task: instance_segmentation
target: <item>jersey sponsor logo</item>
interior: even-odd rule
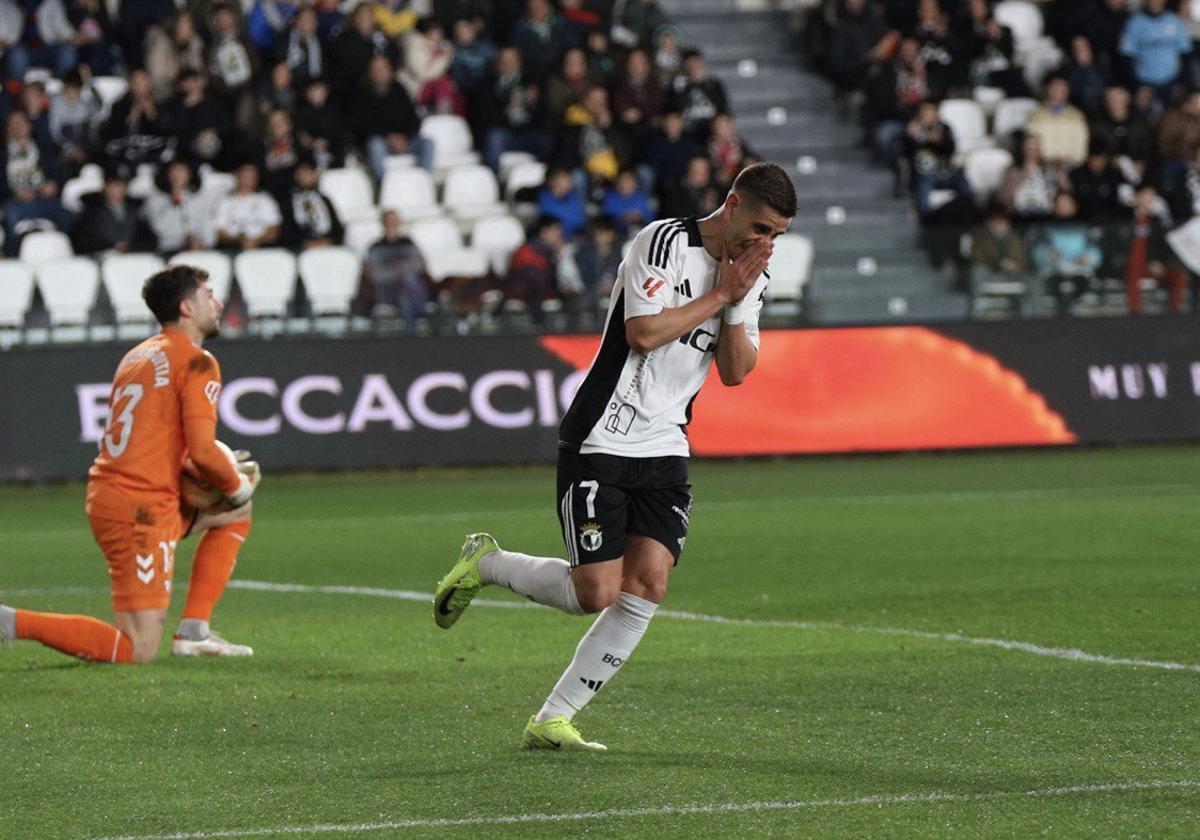
[[[646,292],[647,297],[652,297],[665,285],[665,281],[653,278],[649,278],[643,283],[643,288]]]
[[[702,328],[697,329],[680,337],[679,342],[703,353],[715,352],[717,346],[716,335]]]
[[[605,429],[610,432],[623,435],[628,435],[636,413],[634,408],[627,404],[618,404],[614,402],[609,407],[612,412],[605,420]]]
[[[592,552],[596,551],[601,547],[603,539],[602,534],[602,530],[599,524],[595,522],[587,522],[580,527],[580,532],[579,541],[582,548],[587,551]]]
[[[221,389],[221,383],[214,380],[211,380],[204,385],[204,394],[211,404],[216,405]]]
[[[689,299],[695,297],[694,296],[690,279],[685,279],[682,283],[674,287],[674,290],[678,293]]]

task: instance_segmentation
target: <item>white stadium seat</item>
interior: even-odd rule
[[[767,267],[770,277],[766,291],[766,299],[767,303],[799,301],[803,288],[810,278],[814,252],[812,240],[800,234],[788,232],[776,238],[773,251]]]
[[[473,248],[462,248],[455,250],[438,252],[426,259],[426,269],[433,282],[441,282],[449,277],[466,278],[474,278],[486,276],[489,268],[487,255],[483,251]]]
[[[147,278],[164,267],[164,262],[158,255],[149,253],[136,253],[126,254],[114,253],[104,257],[100,266],[101,278],[113,309],[118,323],[142,323],[152,321],[153,317],[141,296],[142,287]]]
[[[248,314],[251,318],[266,317],[282,318],[286,316],[288,305],[295,293],[296,277],[296,260],[290,252],[279,248],[264,248],[241,252],[234,259],[234,273],[246,304]]]
[[[960,156],[974,149],[991,146],[992,142],[987,133],[986,119],[982,108],[975,100],[961,99],[946,99],[939,105],[939,116],[953,131],[956,144],[956,154]]]
[[[462,237],[458,226],[451,220],[444,218],[422,219],[412,224],[409,229],[409,236],[421,252],[423,257],[427,262],[434,253],[461,249],[463,245]]]
[[[20,261],[35,265],[50,260],[60,260],[74,255],[73,247],[68,236],[60,231],[33,231],[26,235],[21,242],[19,252]]]
[[[1042,14],[1036,4],[1027,0],[1004,0],[996,5],[993,15],[997,22],[1009,28],[1012,32],[1016,48],[1021,51],[1042,36],[1044,25]]]
[[[372,183],[364,170],[352,168],[328,169],[319,176],[319,190],[330,200],[343,223],[376,216]]]
[[[501,181],[506,181],[513,168],[520,164],[536,161],[536,157],[531,153],[518,151],[507,151],[501,153],[498,160],[498,173]]]
[[[1015,132],[1023,130],[1031,113],[1041,106],[1036,99],[1020,97],[1002,100],[996,107],[993,123],[993,134],[1002,143],[1007,143]]]
[[[209,285],[217,299],[223,303],[228,302],[232,283],[232,260],[226,253],[213,250],[198,250],[179,252],[169,260],[169,265],[189,265],[202,269],[208,273]]]
[[[130,179],[127,185],[128,196],[138,199],[146,199],[155,189],[155,177],[157,169],[156,165],[151,163],[142,163],[137,166],[134,177]]]
[[[1032,89],[1036,90],[1041,88],[1047,76],[1063,64],[1064,54],[1051,38],[1046,37],[1038,39],[1018,54],[1018,61],[1023,67],[1023,77]]]
[[[393,154],[385,156],[384,163],[384,169],[403,168],[413,167],[417,165],[417,160],[415,156],[411,154]]]
[[[93,179],[89,177],[83,177],[82,171],[80,176],[70,179],[63,184],[61,199],[64,208],[77,215],[82,209],[82,198],[86,195],[102,191],[104,185],[102,179]]]
[[[965,176],[978,202],[984,203],[999,189],[1006,173],[1013,163],[1013,156],[1006,149],[977,149],[966,156],[964,166]]]
[[[358,290],[362,264],[357,254],[348,248],[340,247],[325,247],[306,250],[301,253],[298,260],[299,275],[314,315],[349,315],[350,305]]]
[[[437,202],[433,179],[427,171],[416,167],[386,170],[381,184],[379,204],[383,209],[395,209],[405,221],[441,215],[442,211]]]
[[[503,276],[507,269],[511,255],[525,242],[525,232],[521,224],[513,215],[495,215],[478,220],[474,225],[471,236],[471,246],[484,252],[488,257],[492,270],[498,275]]]
[[[100,109],[98,117],[101,121],[108,117],[114,104],[126,95],[128,88],[128,83],[125,77],[118,76],[100,76],[92,78],[90,87],[99,103]]]
[[[419,132],[421,136],[429,140],[434,145],[433,167],[437,170],[445,170],[455,166],[479,163],[479,157],[477,153],[472,152],[472,137],[466,120],[459,116],[448,114],[436,114],[425,117],[422,121]]]
[[[236,187],[236,178],[233,174],[216,170],[206,164],[199,168],[200,192],[211,195],[214,199],[228,194],[234,191]]]
[[[95,303],[99,282],[99,269],[93,260],[74,256],[43,261],[35,267],[36,283],[47,309],[52,326],[86,324],[90,311]]]
[[[352,222],[345,225],[344,244],[361,257],[365,257],[371,246],[384,237],[384,229],[382,223],[379,219],[370,219]]]
[[[32,302],[32,297],[34,286],[34,273],[32,267],[17,260],[5,259],[0,261],[0,327],[21,327]]]
[[[499,201],[499,189],[494,173],[486,166],[478,164],[451,168],[447,173],[444,187],[443,202],[448,211],[461,221],[470,222],[486,216],[504,212],[506,207]]]
[[[521,189],[532,187],[541,187],[545,180],[547,167],[545,163],[538,161],[527,161],[516,165],[509,171],[505,184],[505,196],[508,201],[513,201],[516,192]]]

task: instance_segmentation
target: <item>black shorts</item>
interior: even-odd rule
[[[635,458],[601,454],[583,454],[571,449],[560,449],[557,474],[558,513],[571,567],[610,560],[623,556],[626,534],[637,534],[656,540],[668,548],[677,564],[685,542],[692,501],[686,458],[677,456]]]

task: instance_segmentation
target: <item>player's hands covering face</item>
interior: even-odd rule
[[[727,296],[730,304],[738,304],[749,292],[759,277],[766,268],[773,249],[773,242],[761,240],[750,244],[736,259],[730,260],[724,245],[722,245],[719,274],[716,287],[717,291]]]

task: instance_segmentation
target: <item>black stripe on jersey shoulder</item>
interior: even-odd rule
[[[652,238],[649,256],[649,261],[652,266],[663,268],[667,268],[667,257],[670,251],[670,246],[674,239],[684,228],[682,221],[678,220],[669,220],[660,225]]]
[[[688,217],[683,220],[688,236],[688,247],[695,248],[703,247],[702,236],[698,224],[698,219],[695,217]]]
[[[658,267],[666,269],[671,247],[678,237],[683,232],[682,228],[672,230],[664,236],[659,246],[659,254],[654,263]]]
[[[763,275],[769,282],[771,278],[769,273],[770,272],[765,269],[764,268]]]

